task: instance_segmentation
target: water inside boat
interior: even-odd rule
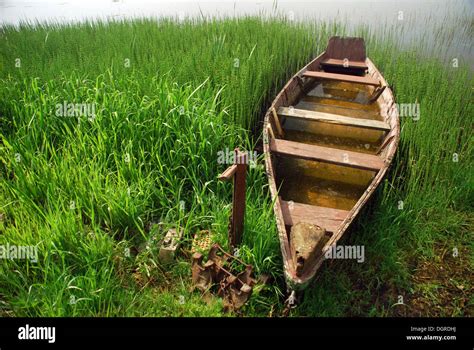
[[[279,194],[283,200],[324,207],[346,210],[350,210],[356,203],[375,175],[375,171],[353,168],[339,165],[289,157],[281,157],[277,163],[277,173],[285,176],[277,176],[277,185],[279,189]],[[376,154],[383,140],[384,131],[380,130],[349,126],[286,116],[281,119],[285,135],[284,139],[308,144],[368,154]],[[311,90],[300,98],[294,109],[321,112],[361,119],[382,121],[379,107],[377,103],[367,104],[373,90],[370,86],[334,81],[324,80],[317,82]]]

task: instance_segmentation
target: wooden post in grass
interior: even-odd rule
[[[218,178],[220,181],[229,181],[232,177],[234,181],[233,190],[233,201],[232,212],[229,225],[229,239],[230,245],[234,248],[241,243],[244,226],[245,207],[246,185],[246,173],[248,157],[247,153],[240,152],[240,151],[237,147],[234,151],[234,164],[227,168]]]

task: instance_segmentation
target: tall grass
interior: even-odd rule
[[[245,127],[253,126],[258,118],[263,102],[275,93],[289,74],[304,64],[316,53],[322,50],[329,35],[339,30],[339,26],[319,25],[315,38],[316,27],[295,23],[290,26],[283,20],[272,20],[264,21],[253,18],[244,18],[236,20],[217,21],[189,19],[178,24],[172,20],[164,19],[157,22],[147,19],[119,22],[88,22],[80,24],[60,25],[49,24],[36,26],[22,25],[18,32],[11,27],[2,28],[9,33],[2,44],[2,49],[10,55],[2,55],[2,64],[9,73],[20,79],[38,76],[45,80],[56,77],[59,72],[75,72],[80,77],[93,77],[108,71],[116,78],[119,87],[121,77],[134,73],[144,80],[140,85],[142,93],[150,93],[149,77],[167,74],[173,82],[200,84],[208,78],[210,85],[218,89],[225,86],[221,97],[227,102],[231,102],[230,115],[231,119]],[[22,51],[28,55],[21,55],[22,69],[11,69],[14,62],[11,55]]]
[[[222,307],[217,299],[208,305],[189,290],[189,248],[192,235],[202,228],[216,232],[218,241],[225,245],[231,194],[230,186],[217,182],[216,176],[227,166],[217,162],[217,152],[238,147],[251,150],[259,142],[261,113],[286,80],[308,60],[324,49],[329,36],[347,32],[339,23],[291,23],[281,19],[242,18],[233,20],[190,20],[183,22],[142,20],[102,23],[3,27],[0,50],[0,130],[1,134],[0,153],[0,244],[38,245],[39,261],[3,260],[0,264],[0,313],[7,315],[219,315]],[[363,306],[384,287],[381,279],[400,288],[409,288],[411,249],[429,255],[435,242],[457,237],[461,245],[468,240],[456,236],[466,231],[466,216],[472,209],[472,144],[469,133],[472,108],[471,75],[466,67],[450,68],[435,59],[421,58],[417,51],[401,50],[394,31],[383,38],[363,27],[357,33],[365,35],[370,56],[394,88],[398,103],[421,102],[421,120],[402,119],[402,138],[399,152],[390,176],[378,192],[369,214],[362,216],[348,238],[368,247],[368,267],[337,266],[323,270],[298,312],[308,315],[385,314],[386,302],[372,309]],[[257,289],[245,311],[252,315],[270,315],[280,311],[283,292],[280,254],[264,170],[261,163],[249,169],[246,220],[242,258],[255,266],[257,273],[273,276],[273,284]],[[164,232],[152,224],[160,222],[185,228],[185,240],[179,262],[170,268],[156,262],[158,241]],[[95,118],[57,116],[55,111],[62,102],[95,104]],[[363,289],[350,292],[354,278],[369,282]],[[405,210],[396,209],[399,199],[405,202]],[[451,161],[457,152],[459,161]],[[335,282],[333,269],[339,272]]]

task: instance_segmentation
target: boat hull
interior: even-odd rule
[[[381,162],[367,186],[356,202],[347,209],[347,214],[330,233],[327,241],[318,256],[306,264],[303,272],[298,272],[298,262],[291,247],[288,221],[290,217],[285,211],[286,202],[281,198],[281,179],[285,180],[285,170],[278,169],[277,160],[282,154],[291,155],[290,151],[277,149],[274,141],[284,145],[284,139],[280,134],[280,129],[284,129],[275,118],[279,118],[276,114],[284,108],[290,108],[290,112],[301,100],[302,96],[307,96],[307,92],[315,81],[304,76],[311,72],[321,72],[321,62],[327,58],[326,51],[306,65],[291,78],[276,97],[265,115],[264,122],[264,147],[266,171],[269,183],[270,192],[274,201],[274,211],[283,261],[283,268],[288,287],[293,290],[300,290],[306,288],[318,271],[325,259],[325,252],[338,242],[364,206],[373,194],[387,172],[398,146],[400,129],[399,122],[399,115],[393,94],[382,75],[370,59],[366,58],[364,63],[367,67],[366,78],[376,79],[384,89],[373,103],[379,111],[380,121],[389,126],[388,130],[384,131],[376,156],[380,158]],[[312,160],[311,147],[306,150],[297,150],[297,155]],[[302,221],[322,222],[307,215],[308,220],[300,216]],[[319,118],[328,118],[333,114],[325,114],[319,113],[315,115]],[[337,122],[345,121],[341,116],[336,116]],[[323,159],[327,164],[331,155],[329,154]],[[377,87],[373,87],[374,93],[378,92]],[[330,227],[328,223],[320,226]],[[322,120],[323,124],[328,120]],[[313,114],[308,117],[313,118]]]

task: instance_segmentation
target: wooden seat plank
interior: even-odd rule
[[[327,231],[335,233],[350,211],[324,207],[316,206],[288,201],[281,200],[280,202],[284,221],[286,226],[293,226],[299,222],[303,222],[313,224],[325,229]]]
[[[317,71],[305,71],[303,74],[304,77],[333,80],[361,84],[374,86],[378,86],[381,84],[378,80],[368,76],[363,77],[345,74],[330,73]]]
[[[321,62],[322,65],[336,66],[341,67],[349,68],[368,69],[368,67],[365,62],[347,60],[347,61],[340,59],[330,58]],[[345,67],[345,63],[347,63],[346,65]]]
[[[381,121],[375,120],[354,118],[350,117],[333,114],[288,107],[280,107],[278,110],[278,114],[282,116],[292,117],[309,120],[316,121],[339,124],[342,125],[366,128],[379,130],[390,131],[390,126],[386,123]]]
[[[375,171],[377,171],[384,166],[384,162],[379,156],[368,154],[313,145],[279,139],[270,139],[270,150],[275,153],[292,157],[318,161],[361,169]]]

